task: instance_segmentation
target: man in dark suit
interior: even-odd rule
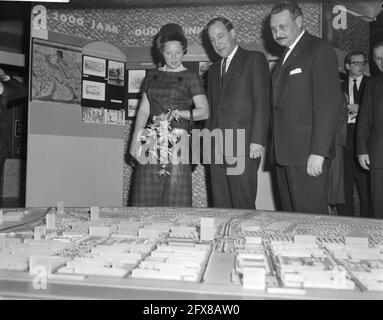
[[[363,51],[352,51],[345,56],[345,67],[348,72],[348,77],[342,84],[342,91],[346,94],[348,102],[347,143],[343,148],[344,178],[344,182],[345,204],[341,204],[337,205],[337,214],[343,216],[355,216],[354,197],[353,198],[354,184],[356,182],[360,203],[360,217],[370,217],[370,198],[369,177],[368,172],[361,167],[358,161],[355,150],[355,128],[359,107],[368,77],[364,75],[367,64],[367,57]]]
[[[207,25],[208,36],[215,51],[221,58],[210,67],[208,74],[208,99],[210,107],[210,116],[207,122],[207,127],[211,130],[223,132],[223,139],[220,144],[223,151],[223,163],[219,163],[216,157],[210,167],[213,202],[214,207],[254,209],[257,191],[257,173],[261,157],[264,153],[269,125],[270,101],[270,78],[268,65],[263,53],[255,51],[247,51],[238,46],[236,39],[236,32],[231,22],[225,18],[219,17],[210,21]],[[234,153],[244,164],[243,172],[230,171]],[[234,134],[233,143],[229,143],[228,137],[225,133]],[[219,145],[216,140],[215,149]]]
[[[370,172],[370,181],[372,201],[372,210],[374,218],[383,218],[383,74],[373,78],[368,81],[365,88],[361,106],[359,112],[356,135],[356,150],[359,162],[362,167]],[[374,46],[373,53],[373,59],[379,70],[383,73],[383,41]]]
[[[302,12],[298,5],[291,1],[281,1],[271,10],[270,21],[271,31],[276,42],[285,48],[285,54],[276,65],[272,75],[273,97],[273,155],[277,165],[277,176],[283,211],[289,211],[328,214],[328,177],[330,160],[334,157],[334,146],[337,125],[341,115],[344,98],[340,87],[337,58],[334,49],[328,44],[320,39],[309,34],[304,29]]]

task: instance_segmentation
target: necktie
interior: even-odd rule
[[[282,59],[282,65],[284,64],[286,59],[287,59],[287,55],[290,50],[290,48],[288,47],[286,47],[281,59]]]
[[[355,104],[359,104],[359,92],[357,86],[357,79],[353,79],[354,84],[353,85],[353,92],[354,102]]]
[[[221,81],[223,85],[223,81],[226,71],[226,67],[227,57],[225,58],[223,58],[223,60],[221,68]]]

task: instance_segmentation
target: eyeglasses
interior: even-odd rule
[[[367,61],[363,60],[365,61],[358,61],[350,62],[350,64],[354,64],[356,66],[365,66],[367,63]]]

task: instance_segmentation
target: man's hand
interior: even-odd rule
[[[262,156],[265,148],[261,145],[255,143],[251,143],[250,146],[250,158],[252,159],[256,159]]]
[[[358,159],[360,164],[363,169],[367,170],[371,169],[369,168],[370,162],[369,155],[367,154],[361,154],[363,155],[358,155]]]
[[[324,157],[322,156],[310,154],[308,159],[307,162],[307,174],[314,177],[318,177],[322,172],[323,168]]]
[[[348,107],[348,111],[351,118],[352,119],[356,118],[359,108],[359,104],[349,104]]]

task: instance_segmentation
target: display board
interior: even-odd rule
[[[122,205],[123,199],[124,130],[125,116],[124,111],[125,95],[124,88],[125,54],[111,44],[52,33],[42,35],[39,29],[34,29],[32,33],[31,46],[31,82],[28,122],[28,146],[26,190],[26,205],[35,207],[52,205],[60,200],[79,206],[95,203],[102,205]],[[46,37],[41,39],[35,37]]]

